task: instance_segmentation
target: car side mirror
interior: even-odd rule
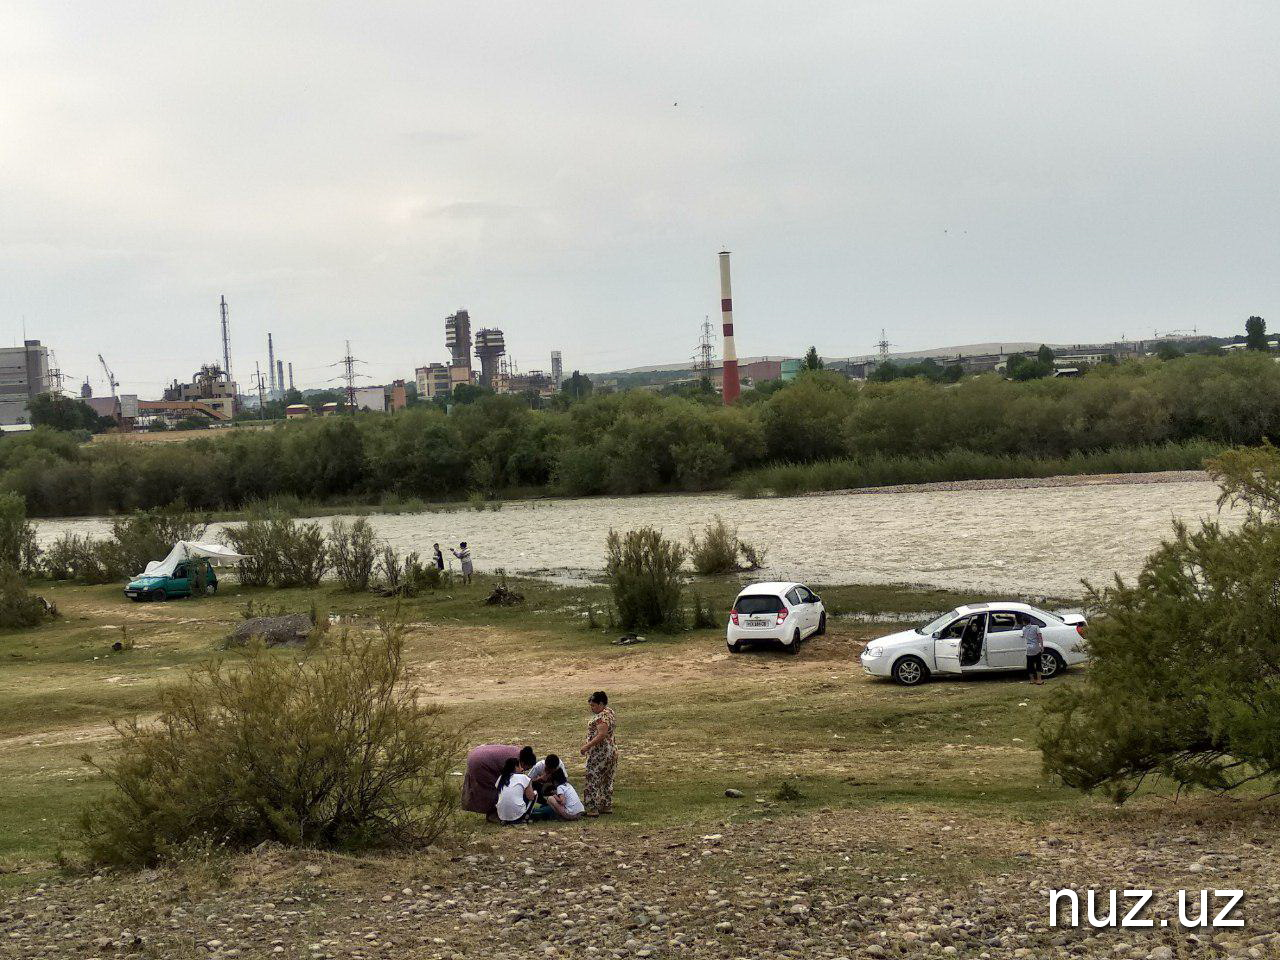
[[[941,631],[935,631],[932,635],[932,639],[936,640],[941,638]]]

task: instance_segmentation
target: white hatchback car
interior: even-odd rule
[[[803,639],[826,633],[826,613],[820,598],[803,584],[792,582],[763,582],[751,585],[742,590],[735,600],[727,627],[726,643],[731,652],[738,653],[747,645],[764,643],[780,645],[789,653],[796,653]]]
[[[1030,622],[1041,627],[1044,645],[1041,661],[1042,676],[1047,679],[1087,659],[1084,637],[1085,617],[1073,614],[1055,615],[1020,602],[992,602],[961,606],[921,627],[874,639],[867,644],[860,657],[864,669],[873,676],[888,677],[909,687],[925,681],[931,673],[962,674],[998,671],[1027,670],[1026,647],[1021,631]]]

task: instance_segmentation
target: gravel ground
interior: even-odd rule
[[[1194,820],[1180,807],[1167,817],[1114,815],[1064,824],[1050,835],[1032,825],[927,812],[841,811],[771,818],[768,804],[711,832],[674,829],[641,836],[598,823],[518,828],[483,828],[456,849],[409,857],[356,859],[263,849],[244,857],[120,876],[97,876],[61,881],[0,901],[0,957],[114,957],[445,958],[784,957],[806,958],[961,957],[1266,958],[1280,956],[1280,873],[1272,856],[1278,828],[1261,812],[1220,824]],[[1155,889],[1148,929],[1092,929],[1082,915],[1080,929],[1047,926],[1049,889]],[[1243,888],[1243,929],[1184,929],[1178,924],[1178,890]]]

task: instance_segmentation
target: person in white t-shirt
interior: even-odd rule
[[[544,802],[533,809],[530,815],[531,819],[544,820],[557,819],[570,821],[579,819],[585,813],[585,808],[577,792],[568,781],[562,767],[547,775],[547,782],[543,789]]]
[[[529,776],[520,770],[518,758],[510,758],[506,762],[496,784],[498,795],[496,809],[498,818],[502,823],[510,825],[526,820],[534,802],[535,792]]]

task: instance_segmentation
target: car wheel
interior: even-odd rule
[[[732,643],[727,643],[727,648],[731,654],[738,654],[742,652],[743,648],[741,642],[736,642]]]
[[[799,630],[797,629],[793,635],[790,643],[784,645],[784,648],[788,654],[798,654],[801,642],[801,635]]]
[[[820,615],[820,619],[818,627],[813,636],[820,636],[825,635],[827,628],[827,618],[825,612]]]
[[[207,596],[214,596],[217,591],[217,584],[212,582],[205,585],[204,591]]]
[[[907,656],[902,658],[895,663],[892,671],[893,679],[898,683],[904,686],[915,686],[925,681],[929,675],[929,670],[920,658],[913,656]]]
[[[1046,650],[1042,652],[1040,665],[1042,678],[1047,679],[1054,677],[1065,671],[1066,667],[1065,662],[1059,654],[1051,650]]]
[[[167,599],[167,595],[163,589],[157,589],[151,592],[150,596],[153,601],[163,601]]]

